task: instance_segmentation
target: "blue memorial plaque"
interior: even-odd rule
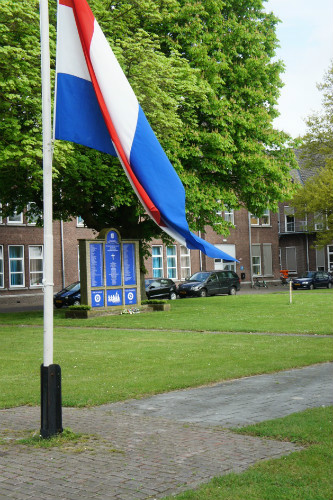
[[[125,294],[125,305],[130,305],[137,304],[137,292],[136,288],[129,288],[131,289],[126,289],[124,290]]]
[[[135,243],[123,243],[123,254],[124,276],[124,285],[136,285],[136,273],[135,250]]]
[[[103,243],[90,243],[90,267],[91,283],[91,287],[100,287],[104,285],[103,268]]]
[[[121,259],[120,244],[117,240],[112,240],[108,244],[108,238],[105,247],[105,256],[106,278],[106,287],[115,286],[122,286],[121,265]],[[111,232],[111,230],[108,234],[108,237]],[[117,235],[117,233],[114,234]]]
[[[106,291],[107,301],[107,306],[118,306],[123,304],[122,293],[122,289],[112,289]]]
[[[115,242],[119,243],[118,234],[116,231],[112,230],[110,230],[107,234],[106,238],[106,242],[108,243],[112,243]]]
[[[104,307],[104,290],[95,290],[91,291],[91,303],[92,307]]]

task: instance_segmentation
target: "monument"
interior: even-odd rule
[[[140,281],[139,254],[139,240],[122,240],[119,232],[115,229],[103,229],[95,240],[79,240],[80,260],[81,304],[85,304],[90,306],[94,309],[102,308],[110,311],[120,309],[127,308],[141,304]]]

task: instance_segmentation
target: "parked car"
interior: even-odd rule
[[[189,280],[179,285],[178,290],[179,297],[183,298],[196,296],[205,297],[210,295],[225,294],[235,295],[238,290],[240,290],[240,280],[238,276],[234,271],[204,271],[198,272],[192,275]]]
[[[292,287],[294,290],[303,288],[312,290],[316,288],[327,288],[331,287],[329,274],[321,271],[308,271],[304,273],[299,277],[292,279]]]
[[[80,305],[81,301],[80,286],[80,282],[75,282],[65,288],[54,295],[54,305],[58,308],[65,306],[76,305]]]
[[[173,280],[166,278],[153,278],[151,279],[145,279],[145,288],[148,299],[155,299],[153,298],[160,299],[165,298],[173,300],[177,299],[177,287]]]

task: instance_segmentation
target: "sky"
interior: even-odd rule
[[[285,85],[282,90],[278,105],[280,116],[274,122],[275,128],[286,131],[294,138],[304,134],[307,128],[304,120],[314,112],[321,110],[322,94],[317,88],[317,83],[321,83],[333,57],[333,0],[268,0],[265,4],[265,10],[273,13],[282,21],[277,28],[277,36],[280,42],[280,47],[277,52],[277,57],[285,62],[286,70],[281,76]]]

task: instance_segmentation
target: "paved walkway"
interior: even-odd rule
[[[309,408],[333,403],[333,363],[326,363],[301,369],[285,371],[275,374],[250,377],[202,388],[178,391],[141,400],[106,405],[89,409],[63,409],[63,424],[74,431],[91,435],[87,441],[79,444],[79,448],[57,449],[35,449],[12,444],[11,439],[20,437],[29,429],[38,429],[40,422],[39,407],[23,407],[0,411],[0,437],[5,443],[0,446],[0,500],[8,499],[24,500],[41,498],[45,500],[138,500],[158,498],[195,487],[215,476],[234,471],[242,471],[258,461],[285,455],[299,448],[290,443],[279,442],[234,434],[227,427],[242,425],[282,416]]]

